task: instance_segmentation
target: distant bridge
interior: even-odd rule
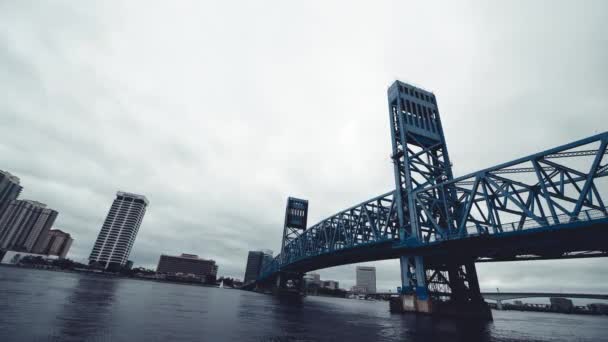
[[[475,262],[490,261],[579,258],[608,256],[608,212],[604,198],[608,188],[608,164],[604,158],[607,152],[608,132],[600,134],[472,173],[454,179],[435,95],[428,91],[397,81],[388,90],[389,115],[396,189],[339,212],[307,229],[308,201],[289,197],[286,209],[281,253],[265,266],[256,282],[245,287],[298,288],[303,272],[340,265],[369,261],[400,258],[402,302],[395,305],[405,311],[466,313],[491,318],[479,288]],[[472,128],[461,134],[475,134]]]
[[[574,293],[553,293],[531,292],[482,292],[482,296],[487,300],[493,300],[498,301],[518,299],[525,298],[548,298],[555,297],[568,298],[573,299],[571,298],[593,299],[608,300],[608,294],[596,294]]]

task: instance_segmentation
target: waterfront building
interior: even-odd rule
[[[551,297],[550,300],[550,306],[553,311],[561,312],[564,313],[568,313],[572,311],[574,307],[572,300],[566,298],[558,297]]]
[[[368,292],[367,288],[363,286],[358,286],[356,285],[351,287],[351,292],[357,294],[364,294]]]
[[[199,258],[198,255],[181,253],[181,256],[161,255],[158,263],[156,272],[160,274],[171,275],[189,275],[204,279],[204,280],[211,276],[214,280],[217,275],[218,267],[214,260],[210,260]]]
[[[320,274],[316,273],[306,273],[303,277],[303,279],[305,283],[307,286],[314,285],[321,287],[322,283],[321,284]]]
[[[261,250],[259,251],[250,251],[248,254],[247,262],[244,279],[244,283],[246,284],[256,280],[262,269],[266,265],[272,261],[272,251],[268,250]]]
[[[259,250],[263,253],[262,261],[262,265],[260,269],[260,273],[264,267],[272,262],[273,258],[273,251],[272,251],[268,249],[261,249],[263,250]]]
[[[124,266],[128,260],[132,248],[142,221],[149,203],[145,196],[119,191],[108,213],[89,257],[89,264],[106,269],[116,270]]]
[[[20,194],[23,188],[20,184],[20,179],[17,177],[6,171],[0,170],[0,218],[9,205],[11,201],[16,200]]]
[[[26,257],[31,257],[35,258],[39,257],[45,260],[50,261],[58,259],[59,257],[55,255],[51,255],[32,253],[20,251],[14,251],[8,250],[10,251],[0,251],[0,264],[15,265],[19,264],[22,259]]]
[[[589,311],[596,314],[600,314],[607,315],[608,313],[608,304],[604,303],[592,303],[587,305]]]
[[[69,234],[62,231],[58,229],[51,229],[44,240],[41,245],[42,245],[40,252],[49,255],[55,255],[61,258],[65,258],[73,242],[73,240]]]
[[[4,249],[35,253],[44,253],[45,243],[47,235],[59,212],[46,207],[46,204],[30,200],[12,200],[0,218],[0,248]]]
[[[323,281],[322,282],[321,287],[327,289],[335,290],[339,289],[339,283],[338,281],[330,280],[325,280]]]
[[[363,287],[366,289],[366,293],[376,293],[376,268],[368,266],[356,266],[356,287]]]

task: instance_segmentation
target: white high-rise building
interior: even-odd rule
[[[97,265],[106,269],[110,268],[115,269],[125,265],[128,261],[129,255],[145,213],[148,202],[146,196],[129,193],[119,191],[110,209],[101,229],[89,258],[89,263]]]
[[[365,288],[367,293],[376,293],[376,268],[368,266],[356,266],[356,287],[361,288]]]

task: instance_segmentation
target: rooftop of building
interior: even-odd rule
[[[65,232],[60,229],[56,228],[53,228],[49,230],[49,233],[60,233],[68,236],[69,238],[70,236],[70,234]]]
[[[371,266],[357,266],[356,269],[359,270],[364,270],[369,271],[374,270],[375,272],[376,268],[377,267]]]
[[[23,199],[18,199],[13,201],[16,201],[21,202],[28,203],[34,206],[41,208],[46,208],[47,205],[44,203],[33,200]]]
[[[422,87],[421,86],[409,81],[407,82],[397,80],[389,87],[388,92],[390,92],[392,88],[401,86],[406,88],[413,89],[420,91],[427,94],[428,95],[433,95],[435,94],[431,91]]]
[[[145,197],[147,196],[131,193],[122,191],[118,191],[116,196],[120,196],[130,198],[143,200],[146,205],[150,204],[149,203],[149,200]]]
[[[1,170],[0,169],[0,174],[4,174],[10,180],[15,183],[18,184],[20,183],[20,179],[16,176],[7,171]]]
[[[215,263],[215,260],[211,259],[207,259],[201,258],[197,255],[195,254],[191,254],[183,253],[179,256],[175,255],[161,254],[161,257],[165,256],[166,257],[176,258],[183,259],[193,260],[204,261],[210,261]]]

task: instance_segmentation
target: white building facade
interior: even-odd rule
[[[139,229],[149,203],[145,196],[119,191],[113,203],[103,224],[92,251],[89,257],[89,264],[96,265],[105,269],[120,268],[126,264]]]

